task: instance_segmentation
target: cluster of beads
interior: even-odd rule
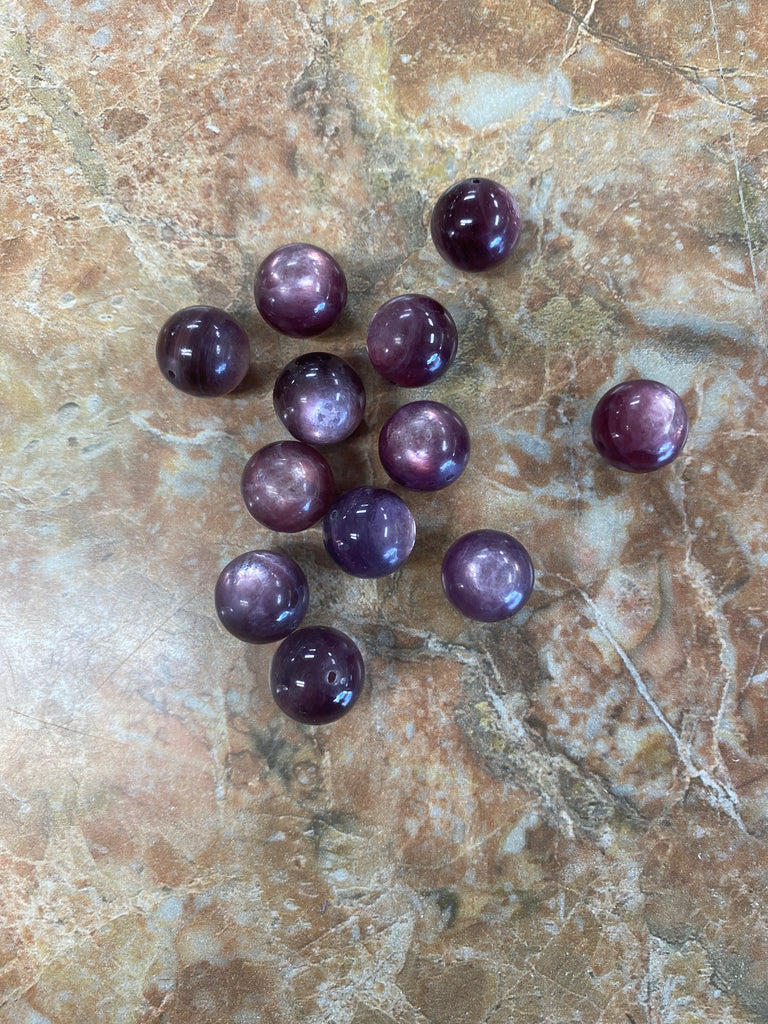
[[[406,503],[389,489],[361,485],[336,497],[332,468],[316,447],[338,443],[353,434],[364,418],[366,395],[360,376],[336,355],[315,351],[294,358],[279,375],[273,389],[274,412],[295,440],[276,441],[258,450],[247,462],[240,481],[243,503],[255,520],[274,531],[297,533],[323,520],[323,542],[328,555],[344,572],[360,578],[376,578],[394,572],[408,559],[416,540],[416,523]],[[362,689],[365,665],[353,639],[332,627],[299,628],[309,604],[309,590],[304,572],[292,558],[266,549],[239,554],[222,570],[215,587],[215,606],[222,625],[239,640],[252,643],[280,642],[270,667],[270,689],[280,709],[303,724],[323,724],[338,719],[355,703]],[[628,472],[645,472],[665,466],[680,453],[687,437],[688,417],[679,396],[657,381],[632,380],[614,386],[598,401],[590,424],[595,448],[612,465]],[[253,290],[258,310],[271,328],[294,337],[311,338],[331,328],[346,307],[347,285],[343,271],[332,255],[313,245],[293,243],[273,251],[259,266]],[[534,567],[525,546],[507,533],[480,528],[457,539],[443,557],[441,576],[446,598],[467,618],[494,623],[513,616],[529,599],[534,585]],[[392,298],[379,307],[368,326],[367,349],[372,366],[386,380],[406,389],[427,385],[447,371],[458,350],[457,328],[448,310],[431,297],[409,293]],[[214,307],[194,306],[175,313],[161,328],[155,351],[163,375],[182,392],[205,397],[227,394],[241,384],[250,364],[249,338],[227,313]],[[379,430],[379,461],[391,479],[408,490],[431,491],[446,488],[462,474],[470,456],[470,438],[464,421],[449,407],[434,401],[414,401],[399,408]],[[522,221],[517,203],[503,185],[474,177],[455,184],[438,199],[431,218],[431,238],[442,257],[462,271],[478,272],[495,267],[509,256],[519,239]]]

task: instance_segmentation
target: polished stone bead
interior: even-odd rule
[[[393,298],[381,305],[372,318],[367,333],[367,348],[372,365],[383,378],[401,387],[416,387],[428,384],[442,375],[453,361],[457,350],[457,328],[448,310],[433,298],[418,294],[404,294]]]
[[[244,469],[241,480],[241,493],[247,510],[259,522],[271,529],[282,532],[298,532],[310,527],[325,515],[334,499],[335,485],[331,467],[323,456],[310,446],[299,441],[283,440],[267,445],[251,456]]]
[[[270,669],[270,688],[275,702],[284,713],[299,722],[310,725],[323,725],[337,720],[349,711],[360,695],[364,681],[364,663],[359,649],[352,639],[337,629],[316,626],[304,628],[290,635],[275,652]]]
[[[444,556],[442,567],[442,584],[447,597],[456,608],[467,617],[486,622],[500,621],[514,615],[528,600],[534,586],[534,569],[528,552],[518,540],[503,532],[489,529],[481,529],[464,535],[452,544]]]
[[[254,288],[255,300],[260,313],[269,325],[283,334],[303,338],[319,335],[331,327],[338,319],[345,307],[347,298],[347,282],[341,267],[329,253],[315,246],[301,243],[292,243],[274,250],[262,263],[257,271]]]
[[[253,550],[236,557],[220,572],[215,589],[215,606],[220,620],[226,629],[240,640],[253,643],[268,643],[281,640],[298,627],[306,612],[309,596],[307,581],[304,572],[291,557],[273,551]]]
[[[440,490],[455,481],[465,469],[469,458],[470,448],[469,434],[463,420],[452,410],[443,404],[432,401],[416,401],[399,408],[387,421],[380,432],[378,446],[381,463],[390,477],[404,487],[421,491]]]
[[[445,260],[460,269],[467,271],[482,271],[492,268],[507,259],[518,242],[522,223],[520,211],[516,201],[505,187],[489,179],[476,177],[458,182],[442,194],[435,205],[431,220],[431,235],[436,248]]]
[[[643,473],[659,469],[674,460],[682,450],[688,436],[688,416],[681,399],[672,389],[654,380],[641,379],[625,381],[613,387],[600,398],[593,412],[591,423],[592,438],[598,452],[614,467],[628,472]]]
[[[184,393],[198,397],[216,397],[232,392],[243,380],[250,365],[250,346],[247,335],[237,322],[223,310],[209,306],[191,306],[174,313],[160,329],[156,345],[156,358],[161,371],[168,381]]]
[[[274,386],[273,397],[275,412],[288,431],[297,439],[312,444],[324,445],[339,442],[353,433],[362,422],[366,399],[364,387],[359,375],[345,362],[337,356],[321,352],[303,354],[292,361],[281,372]]]
[[[403,564],[412,551],[415,541],[415,521],[408,507],[397,495],[386,489],[363,486],[346,492],[337,499],[325,517],[323,531],[324,544],[329,555],[345,572],[360,578],[376,578],[393,572]]]

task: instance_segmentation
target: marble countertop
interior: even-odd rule
[[[0,355],[0,865],[0,1024],[494,1024],[577,1021],[587,1024],[751,1024],[768,1019],[768,719],[766,258],[768,254],[768,21],[758,0],[283,0],[12,0],[0,10],[0,287],[4,293]],[[391,410],[418,396],[445,401],[467,421],[474,449],[466,474],[444,493],[408,495],[419,531],[414,555],[392,578],[356,581],[331,566],[318,527],[299,535],[274,535],[250,519],[239,498],[239,474],[252,451],[286,435],[272,412],[271,387],[282,365],[312,346],[348,358],[369,389],[365,428],[329,454],[340,488],[388,481],[376,457],[377,431]],[[237,554],[259,546],[288,551],[305,567],[312,593],[308,620],[346,630],[365,652],[367,686],[354,711],[330,727],[303,728],[277,712],[266,684],[271,648],[241,644],[219,626],[211,595],[220,568]],[[623,475],[599,460],[588,438],[591,409],[607,386],[634,375],[662,380],[681,394],[692,418],[688,445],[674,464],[650,476]],[[334,253],[348,275],[350,300],[340,324],[312,344],[275,335],[257,315],[251,290],[256,266],[286,241],[310,241]],[[153,357],[158,328],[172,311],[197,302],[226,307],[248,330],[254,358],[246,386],[224,400],[189,399],[166,384]],[[440,557],[459,534],[484,525],[514,533],[532,553],[538,582],[530,604],[510,622],[489,626],[463,619],[441,595]],[[449,373],[416,395],[379,381],[365,355],[366,323],[383,300],[407,290],[434,295],[459,324],[459,355]],[[519,200],[525,224],[514,257],[489,274],[463,274],[441,261],[428,235],[430,208],[449,183],[479,173],[504,183]]]

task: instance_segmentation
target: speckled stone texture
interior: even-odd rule
[[[12,0],[0,7],[0,281],[3,329],[0,347],[0,868],[0,1024],[534,1024],[754,1024],[768,1020],[768,706],[766,330],[768,39],[760,0],[410,0],[166,0]],[[451,406],[469,426],[474,457],[449,491],[409,496],[420,538],[409,562],[390,579],[357,581],[329,567],[318,528],[279,541],[307,572],[312,598],[306,624],[329,624],[356,638],[366,659],[366,689],[350,715],[326,728],[301,727],[277,712],[268,691],[269,648],[247,648],[217,624],[212,591],[220,569],[238,553],[276,543],[240,504],[239,474],[252,451],[284,435],[272,412],[271,389],[278,371],[307,348],[268,329],[253,306],[254,269],[278,244],[308,240],[335,254],[349,278],[348,308],[322,342],[363,376],[369,395],[365,429],[328,453],[339,488],[388,485],[375,453],[377,430],[409,394],[378,380],[365,356],[366,323],[385,298],[408,291],[434,295],[458,322],[459,355],[447,374],[420,395]],[[683,397],[692,423],[681,458],[648,478],[618,473],[596,456],[588,435],[593,403],[611,384],[635,376],[663,381]],[[532,600],[514,621],[488,626],[462,619],[440,593],[441,555],[458,535],[483,526],[524,537],[538,573]],[[202,401],[174,392],[157,371],[153,342],[172,311],[197,302],[226,308],[250,333],[253,369],[232,397]],[[427,234],[432,203],[451,182],[480,174],[505,184],[520,202],[524,228],[512,258],[489,274],[463,274],[441,261]]]

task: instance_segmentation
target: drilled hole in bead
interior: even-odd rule
[[[336,682],[337,677],[337,673],[334,671],[330,671],[327,677],[328,683],[332,684]]]
[[[168,370],[168,377],[172,380],[174,380],[176,376],[175,372],[171,370]]]

